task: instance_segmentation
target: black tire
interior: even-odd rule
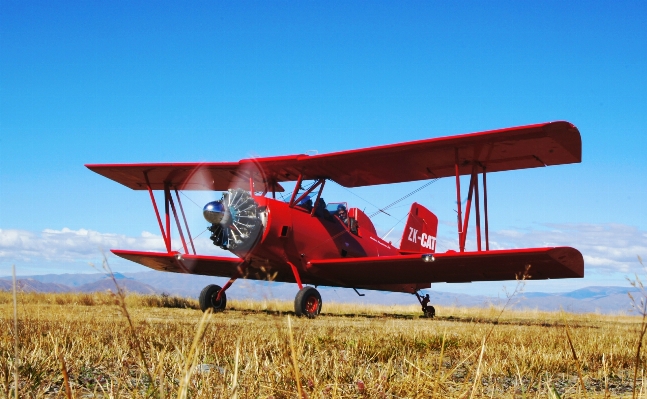
[[[309,318],[314,318],[321,313],[322,301],[321,296],[317,290],[313,287],[308,286],[302,288],[296,295],[294,304],[295,306],[295,312],[297,316],[305,316]]]
[[[215,312],[221,311],[225,309],[227,300],[225,291],[222,294],[220,300],[216,302],[215,300],[217,296],[221,289],[221,287],[217,285],[207,285],[201,292],[199,297],[199,301],[200,307],[203,312],[210,308]]]
[[[428,304],[425,314],[425,316],[429,318],[434,318],[435,316],[435,309],[433,306],[429,305]]]

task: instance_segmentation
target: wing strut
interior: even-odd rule
[[[157,204],[146,172],[144,172],[144,176],[151,200],[165,245],[168,253],[172,253],[172,251],[170,212],[172,212],[185,254],[189,254],[189,250],[187,245],[177,211],[170,191],[170,187],[168,183],[165,183],[164,192],[165,218],[166,229],[162,222]],[[177,189],[175,189],[175,193],[182,216],[187,233],[194,255],[196,254],[195,247]]]
[[[187,230],[187,234],[193,251],[194,255],[197,255],[193,241],[188,224],[179,195],[177,189],[174,189],[180,210],[181,211],[184,223]]]
[[[289,205],[290,207],[294,207],[294,206],[302,201],[307,196],[319,186],[322,185],[322,189],[320,189],[318,198],[316,199],[319,199],[323,188],[323,184],[325,184],[325,179],[318,179],[315,183],[296,199],[294,199],[300,187],[300,184],[296,186],[295,185],[295,190],[293,194],[292,199]]]
[[[488,220],[488,215],[487,196],[486,173],[486,169],[484,165],[482,174],[483,186],[484,209],[485,235],[486,252],[487,251],[489,251],[489,243]]]
[[[462,220],[462,212],[460,182],[459,167],[458,148],[455,152],[456,158],[455,166],[456,174],[456,181],[458,230],[459,244],[460,252],[465,252],[465,246],[470,216],[471,205],[474,199],[475,211],[475,219],[477,251],[482,251],[481,222],[481,213],[478,175],[480,166],[482,175],[483,193],[484,228],[485,238],[485,251],[489,251],[489,229],[486,175],[486,166],[477,161],[470,161],[472,164],[472,169],[469,186],[467,199],[464,212],[465,218]]]
[[[154,195],[152,191],[147,172],[144,172],[144,176],[146,183],[150,196],[156,215],[162,236],[164,239],[165,245],[168,253],[171,253],[170,243],[167,239],[161,220],[159,212]]]
[[[458,148],[455,148],[455,171],[456,179],[457,211],[458,230],[459,246],[460,244],[462,228],[462,216],[461,212],[462,204],[461,206],[460,183],[459,160]]]
[[[166,201],[170,204],[176,224],[183,246],[186,255],[189,253],[187,245],[184,236],[179,220],[178,216],[173,199],[171,195],[169,186],[165,184],[165,195]],[[168,231],[169,243],[171,239],[170,232],[170,225]]]

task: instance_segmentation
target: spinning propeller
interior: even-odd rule
[[[239,188],[235,188],[223,193],[221,200],[213,201],[206,204],[203,210],[204,219],[213,224],[207,229],[212,233],[210,237],[214,244],[224,249],[228,249],[232,251],[239,250],[249,250],[254,245],[261,230],[262,226],[258,205],[249,192]]]
[[[208,202],[203,209],[203,215],[205,220],[210,223],[208,229],[211,233],[210,238],[214,245],[238,254],[247,252],[252,249],[257,242],[264,226],[265,214],[265,208],[258,205],[251,190],[250,178],[254,184],[254,190],[265,189],[267,180],[262,166],[252,160],[251,162],[242,162],[237,169],[225,172],[211,168],[207,165],[200,165],[193,170],[184,185],[194,187],[198,186],[213,192],[218,191],[216,181],[229,181],[229,187],[222,195],[220,199]]]

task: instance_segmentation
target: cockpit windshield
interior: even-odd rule
[[[306,196],[302,201],[297,204],[297,206],[301,207],[307,210],[307,211],[311,211],[313,206],[313,202],[310,196]]]

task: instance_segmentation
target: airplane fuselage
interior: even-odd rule
[[[353,208],[348,211],[350,216],[348,225],[336,216],[322,209],[312,212],[298,206],[291,207],[285,202],[265,197],[253,197],[259,207],[259,213],[263,224],[263,228],[251,250],[233,251],[236,255],[246,260],[250,267],[249,273],[258,279],[265,272],[266,278],[278,281],[294,281],[292,265],[299,270],[303,283],[321,283],[320,278],[313,279],[308,276],[308,261],[318,259],[353,258],[371,256],[399,255],[399,250],[390,243],[385,241],[379,237],[371,221],[360,209]],[[331,285],[337,285],[338,282],[329,281]],[[351,229],[351,223],[355,224],[356,228]]]

